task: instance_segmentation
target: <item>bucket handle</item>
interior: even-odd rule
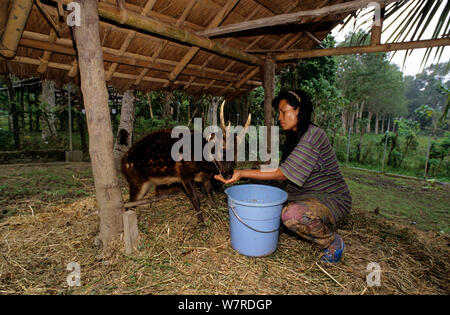
[[[230,207],[237,219],[244,225],[250,229],[256,231],[256,232],[265,233],[272,233],[277,231],[278,229],[279,231],[279,227],[271,231],[264,231],[258,230],[250,226],[243,221],[235,211],[233,207],[234,206],[230,204]]]

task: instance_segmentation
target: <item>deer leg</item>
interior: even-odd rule
[[[130,202],[136,201],[142,199],[149,191],[152,186],[153,185],[149,182],[146,182],[142,184],[141,183],[140,187],[136,186],[137,185],[130,184]]]
[[[202,182],[205,189],[207,193],[208,197],[209,200],[212,207],[217,208],[217,206],[213,197],[213,189],[209,177],[208,179],[204,179]]]
[[[135,185],[131,184],[130,183],[129,190],[130,196],[130,200],[128,201],[133,202],[137,200],[138,189]]]
[[[204,223],[204,219],[200,208],[200,199],[194,183],[193,179],[184,179],[183,178],[182,183],[191,202],[193,206],[197,213],[197,217],[199,222],[203,224]]]

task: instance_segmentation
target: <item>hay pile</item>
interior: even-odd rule
[[[224,193],[216,194],[218,210],[208,208],[206,199],[202,197],[202,204],[207,211],[205,217],[207,228],[202,230],[198,227],[196,217],[186,196],[179,192],[172,198],[160,201],[155,204],[138,207],[139,228],[142,236],[138,252],[130,256],[124,255],[122,246],[118,246],[112,258],[106,263],[95,259],[101,250],[94,245],[93,239],[98,232],[98,217],[96,211],[95,198],[90,197],[68,205],[51,207],[42,213],[9,217],[0,223],[0,294],[26,294],[449,294],[449,238],[436,232],[424,232],[398,225],[354,208],[348,222],[338,230],[346,242],[346,249],[342,262],[335,265],[318,263],[322,251],[312,244],[285,233],[281,233],[278,250],[271,256],[263,258],[250,258],[239,254],[231,248],[228,227],[228,215]],[[366,283],[367,265],[371,262],[377,262],[382,266],[381,287],[368,287]],[[68,275],[67,266],[69,262],[78,262],[81,267],[81,286],[69,288],[66,281]]]

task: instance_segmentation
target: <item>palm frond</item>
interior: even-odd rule
[[[446,0],[401,0],[387,6],[385,12],[384,19],[386,26],[382,31],[393,30],[386,42],[401,42],[422,40],[432,27],[432,32],[431,39],[436,39],[450,36],[450,1]],[[436,47],[432,48],[428,48],[425,52],[421,65],[422,70],[432,56],[432,52],[435,52],[433,58],[439,62],[442,56],[445,47]],[[359,10],[354,23],[355,27],[359,23],[358,28],[365,24],[370,23],[373,18],[373,10],[361,14],[361,10]],[[407,58],[412,52],[411,50],[406,50],[403,66],[405,66]],[[348,17],[345,24],[348,24],[352,17]],[[391,55],[392,59],[396,52]],[[393,26],[396,29],[392,30]]]

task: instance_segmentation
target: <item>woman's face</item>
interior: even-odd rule
[[[279,113],[279,117],[278,119],[283,130],[288,130],[297,131],[298,114],[300,109],[299,107],[296,109],[289,104],[285,99],[283,99],[279,102],[278,107]]]

